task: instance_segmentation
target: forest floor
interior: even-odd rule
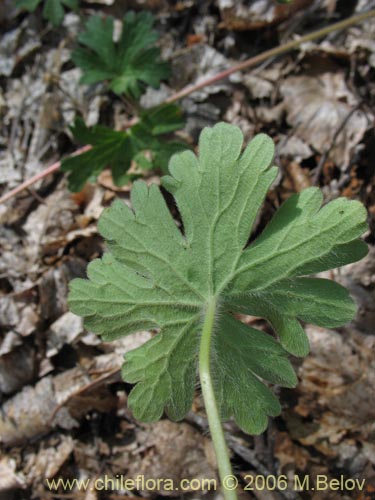
[[[322,189],[326,202],[341,196],[362,201],[369,212],[369,229],[364,237],[371,250],[363,261],[322,274],[346,286],[359,305],[355,321],[335,331],[306,325],[312,352],[303,360],[293,359],[300,382],[295,389],[278,389],[283,411],[260,437],[247,436],[230,421],[225,426],[235,471],[240,480],[240,496],[262,500],[305,499],[375,499],[375,131],[375,17],[313,43],[302,44],[298,49],[202,89],[181,100],[188,121],[180,136],[195,148],[200,130],[221,120],[240,126],[247,142],[256,132],[267,132],[277,143],[275,162],[281,170],[258,217],[254,235],[259,234],[280,204],[292,194],[314,184]],[[83,328],[82,319],[69,312],[67,304],[68,283],[75,276],[85,276],[86,264],[103,253],[104,245],[96,224],[103,209],[115,198],[129,199],[130,185],[118,189],[105,170],[94,184],[87,184],[80,193],[70,194],[65,176],[58,171],[0,206],[0,500],[71,498],[94,500],[140,496],[177,496],[161,485],[153,490],[125,491],[118,485],[106,493],[89,490],[97,478],[123,475],[129,478],[216,478],[216,466],[199,388],[191,411],[183,422],[173,423],[166,418],[152,425],[136,422],[126,404],[131,385],[123,383],[118,373],[125,353],[151,337],[151,332],[142,332],[107,344]],[[88,125],[103,124],[121,130],[129,118],[124,101],[101,85],[88,86],[79,84],[80,73],[69,57],[83,21],[75,12],[66,13],[62,26],[53,28],[43,20],[39,9],[34,15],[16,10],[10,1],[4,0],[0,20],[0,196],[78,148],[68,130],[76,114],[82,115]],[[236,1],[100,0],[82,3],[81,16],[100,12],[121,19],[128,9],[153,11],[163,55],[172,65],[172,76],[158,90],[148,91],[140,101],[145,108],[163,100],[166,96],[260,52],[364,10],[375,8],[374,0],[295,0],[292,13],[272,0]],[[49,490],[46,480],[59,477],[89,480],[87,491]],[[345,483],[343,488],[315,490],[317,476],[358,481]],[[263,488],[262,476],[287,477],[288,488]],[[177,497],[217,498],[219,491],[178,493]],[[159,182],[159,172],[148,172],[145,180]],[[310,477],[310,489],[296,491],[305,478]],[[247,319],[261,329],[266,324],[257,317]]]

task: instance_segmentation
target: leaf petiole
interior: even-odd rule
[[[223,492],[225,500],[237,500],[237,495],[235,490],[228,489],[225,486],[230,484],[234,478],[230,462],[228,449],[226,443],[219,413],[215,397],[210,367],[210,359],[212,335],[214,327],[216,306],[216,299],[212,298],[207,304],[201,337],[199,355],[199,374],[202,392],[207,416],[212,439],[217,459],[220,480],[223,487]]]

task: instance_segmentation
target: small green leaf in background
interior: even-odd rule
[[[43,17],[51,22],[55,26],[59,26],[63,20],[65,11],[64,10],[64,6],[72,10],[77,10],[79,6],[79,0],[45,0],[43,10]],[[24,9],[30,12],[34,12],[42,0],[17,0],[15,5],[19,8]]]
[[[166,171],[169,159],[174,153],[179,152],[187,148],[186,144],[176,141],[167,141],[161,136],[182,128],[185,122],[181,111],[178,106],[172,104],[145,111],[141,114],[139,122],[126,131],[115,131],[109,128],[101,126],[87,127],[81,118],[77,118],[71,129],[74,137],[79,143],[93,145],[92,149],[80,155],[63,160],[61,170],[69,173],[69,189],[75,192],[80,191],[85,183],[96,178],[105,167],[110,166],[115,184],[119,186],[124,185],[136,176],[129,176],[127,172],[131,166],[132,162],[139,168],[149,169],[154,168],[159,168]]]
[[[88,266],[88,280],[77,279],[72,282],[69,303],[73,312],[84,317],[86,327],[109,341],[137,331],[157,328],[161,331],[140,347],[126,354],[122,372],[124,380],[135,385],[127,399],[135,417],[148,422],[158,420],[165,411],[172,420],[182,419],[191,408],[196,380],[200,335],[207,305],[214,300],[217,305],[210,362],[216,398],[223,419],[233,418],[244,431],[255,434],[263,432],[270,417],[280,413],[280,404],[264,381],[292,388],[298,380],[287,358],[288,352],[300,356],[307,355],[308,341],[299,321],[306,321],[328,327],[340,326],[353,318],[356,308],[347,290],[335,282],[306,276],[359,260],[367,254],[367,245],[358,238],[367,230],[367,212],[361,203],[340,197],[322,207],[323,198],[319,188],[309,188],[289,198],[276,213],[267,228],[250,246],[246,246],[252,228],[267,191],[277,174],[277,168],[272,166],[274,147],[272,140],[264,134],[257,135],[242,153],[243,137],[239,128],[224,123],[202,130],[199,142],[199,157],[190,150],[173,156],[169,165],[170,175],[162,179],[163,186],[173,195],[181,215],[184,233],[179,230],[158,187],[136,180],[131,191],[132,210],[119,199],[103,212],[98,228],[108,243],[109,251]],[[234,316],[238,312],[261,315],[272,325],[279,340],[242,322]]]
[[[152,30],[153,17],[150,13],[142,12],[137,14],[130,12],[125,16],[122,26],[122,32],[118,42],[113,42],[114,21],[112,17],[102,18],[98,16],[91,16],[86,24],[86,30],[79,36],[78,40],[81,45],[72,52],[72,61],[83,70],[81,83],[92,84],[105,80],[109,80],[109,88],[117,94],[125,93],[132,98],[138,99],[148,85],[154,88],[158,88],[162,79],[168,78],[170,72],[168,63],[160,60],[160,49],[152,46],[158,38],[158,34]]]

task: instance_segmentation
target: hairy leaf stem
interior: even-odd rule
[[[216,455],[218,466],[220,480],[223,488],[223,492],[225,500],[237,500],[237,495],[235,490],[228,489],[234,484],[235,479],[232,473],[228,449],[226,443],[219,413],[216,402],[213,384],[211,376],[210,361],[211,345],[216,306],[216,302],[215,298],[211,298],[207,305],[203,326],[200,344],[199,359],[199,373],[203,397],[212,439]]]

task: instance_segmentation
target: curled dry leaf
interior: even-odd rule
[[[302,471],[306,470],[307,464],[309,460],[309,455],[307,451],[301,447],[296,444],[290,437],[287,432],[280,432],[276,434],[275,448],[274,453],[278,460],[280,469],[284,472],[288,467],[293,470],[298,469]]]
[[[47,349],[46,356],[51,357],[57,354],[63,346],[65,344],[73,345],[78,341],[80,334],[84,333],[83,326],[83,321],[77,316],[69,312],[67,312],[58,318],[51,326],[48,332],[47,341]]]
[[[172,62],[172,75],[170,79],[172,87],[181,88],[188,84],[195,85],[201,81],[216,75],[217,73],[226,69],[231,66],[231,61],[229,60],[214,48],[206,44],[192,45],[185,51],[176,56]],[[230,92],[230,88],[227,82],[220,81],[212,85],[203,88],[193,94],[191,98],[196,102],[202,102],[210,95],[220,92]],[[242,78],[237,72],[229,77],[229,81],[237,82]]]
[[[25,453],[25,462],[24,472],[26,475],[27,483],[31,484],[39,482],[41,478],[52,478],[57,474],[74,449],[75,443],[71,436],[65,436],[63,435],[59,438],[50,439],[52,442],[44,443],[36,453]]]
[[[280,23],[289,17],[294,13],[312,4],[313,0],[295,0],[289,4],[279,4],[272,0],[257,0],[250,2],[246,1],[224,0],[218,0],[219,7],[222,19],[222,27],[235,30],[251,30],[258,29],[263,27]]]
[[[299,386],[300,396],[296,410],[299,415],[312,419],[315,428],[311,425],[312,432],[298,439],[305,445],[313,445],[323,450],[324,442],[332,453],[335,444],[339,443],[347,434],[360,433],[364,442],[369,441],[375,430],[375,409],[373,404],[375,396],[375,367],[373,356],[374,338],[359,334],[352,335],[350,342],[338,333],[321,328],[308,326],[306,330],[311,344],[311,355],[305,359],[300,370],[301,382]]]
[[[20,389],[28,383],[30,383],[35,375],[36,369],[36,356],[35,349],[26,344],[22,346],[14,349],[9,352],[0,356],[0,399],[3,394],[10,394]],[[5,339],[9,338],[13,332],[9,332]]]
[[[354,321],[355,327],[366,334],[373,335],[375,322],[375,249],[370,246],[370,252],[362,261],[355,264],[348,265],[335,275],[335,280],[349,289],[350,293],[355,296],[358,306],[358,313]]]
[[[68,287],[68,283],[73,276],[83,276],[85,263],[84,259],[73,257],[69,257],[55,267],[50,267],[42,276],[38,284],[38,291],[40,299],[40,308],[41,318],[44,320],[54,321],[65,313],[67,309],[66,299]],[[94,245],[90,239],[90,251]]]
[[[327,39],[320,42],[309,42],[302,44],[301,51],[306,54],[310,54],[313,52],[317,54],[327,54],[335,58],[349,61],[350,57],[356,54],[360,57],[357,58],[357,69],[364,77],[371,69],[375,67],[375,22],[371,19],[358,24],[360,25],[352,25],[349,29],[337,35],[333,40]],[[368,10],[372,7],[367,6],[360,10],[357,5],[356,12],[359,13],[364,10]]]
[[[98,381],[97,373],[110,373],[120,366],[121,360],[116,354],[100,356],[94,359],[90,367],[86,369],[79,367],[68,370],[54,377],[50,376],[41,379],[34,387],[28,386],[4,403],[0,417],[0,442],[8,445],[19,444],[43,434],[58,426],[66,429],[70,429],[78,425],[76,419],[85,414],[92,409],[97,409],[101,411],[108,410],[115,405],[115,399],[103,386],[109,379],[100,374]]]
[[[0,497],[5,499],[6,497],[1,495],[1,492],[6,492],[10,490],[19,488],[23,488],[25,484],[25,478],[20,474],[16,474],[16,462],[13,458],[3,457],[0,461]]]
[[[364,113],[356,108],[358,101],[348,88],[345,82],[343,73],[337,72],[328,72],[317,76],[295,76],[288,78],[282,83],[280,90],[284,100],[288,123],[295,128],[295,135],[310,145],[318,152],[323,154],[330,150],[330,156],[338,166],[344,167],[348,166],[353,149],[362,139],[364,134],[368,127],[368,122]]]
[[[295,161],[300,161],[313,156],[313,152],[308,144],[294,135],[290,137],[280,134],[280,141],[277,146],[277,153],[281,156],[289,158]]]
[[[311,180],[308,174],[306,169],[303,169],[299,163],[291,160],[287,167],[287,175],[291,182],[294,191],[299,192],[311,186]]]
[[[131,463],[127,476],[136,478],[140,474],[144,475],[145,480],[153,478],[171,478],[174,484],[179,484],[182,479],[216,479],[215,471],[216,464],[210,464],[212,453],[212,444],[196,430],[191,426],[185,423],[175,423],[168,420],[162,420],[150,425],[145,425],[143,430],[137,432],[138,451],[144,450],[144,453],[136,453]],[[165,496],[175,496],[177,492],[168,490],[167,485],[156,492]],[[156,491],[141,491],[144,496],[154,495]]]

